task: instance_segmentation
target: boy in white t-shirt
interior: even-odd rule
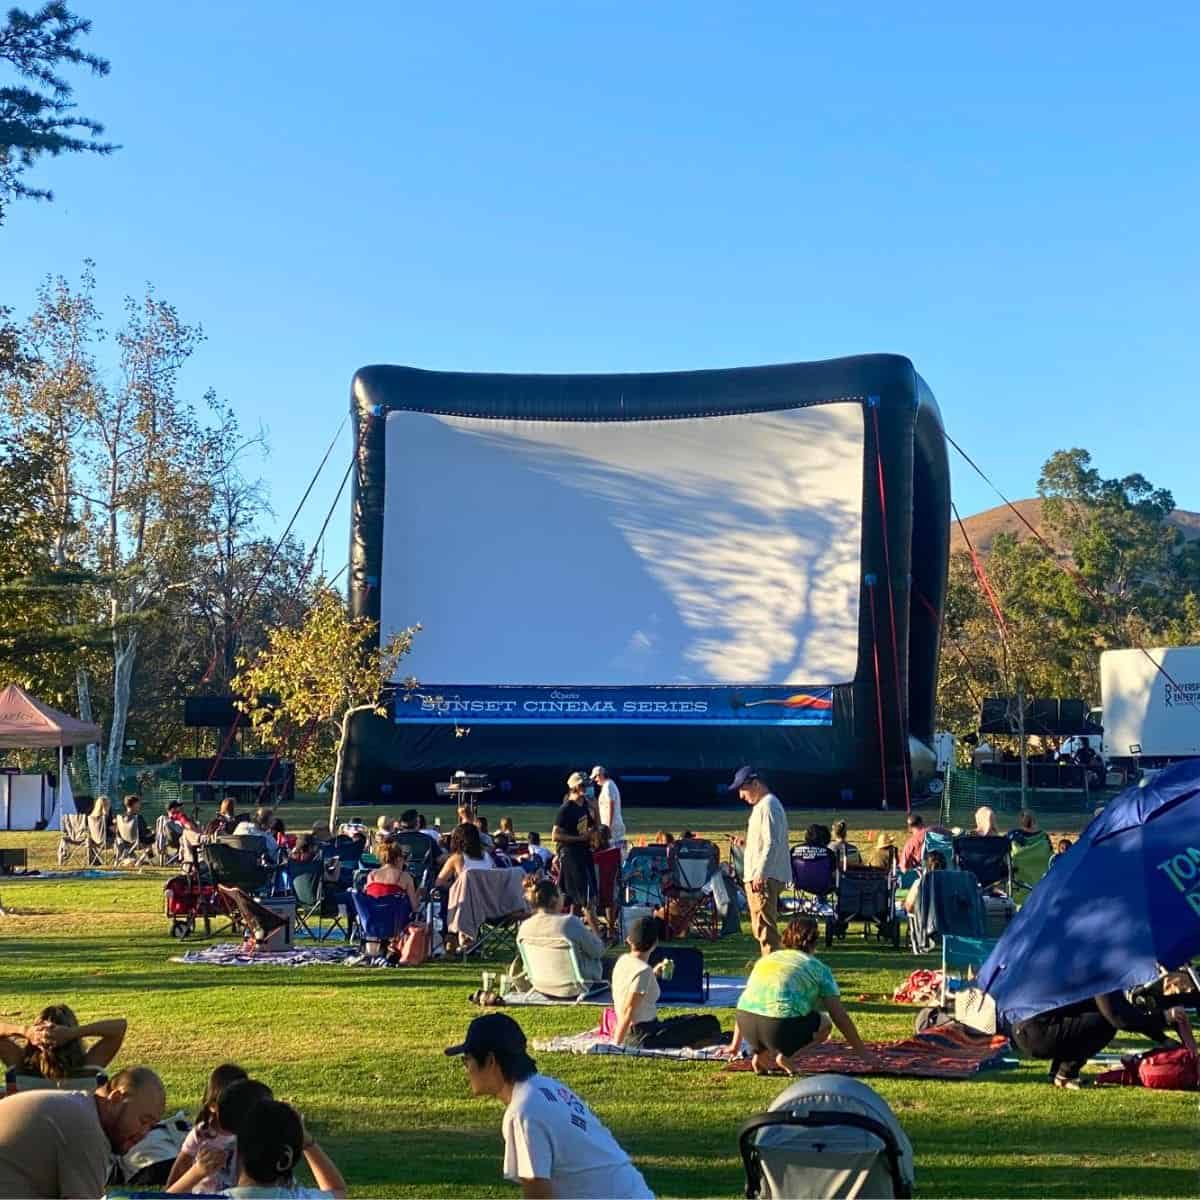
[[[528,1056],[526,1037],[518,1024],[504,1013],[492,1013],[472,1020],[463,1043],[446,1049],[447,1056],[463,1056],[473,1096],[496,1096],[506,1104],[502,1127],[505,1144],[504,1177],[520,1184],[525,1198],[571,1197],[580,1200],[619,1198],[653,1200],[653,1195],[638,1170],[607,1129],[576,1094],[558,1080],[538,1074],[535,1062]]]

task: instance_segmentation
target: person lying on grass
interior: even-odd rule
[[[752,1047],[754,1072],[765,1075],[775,1068],[795,1075],[794,1064],[803,1049],[826,1041],[835,1025],[853,1051],[867,1059],[870,1054],[840,1000],[838,987],[828,967],[811,955],[820,934],[817,922],[812,916],[799,916],[791,920],[782,938],[782,948],[761,958],[755,965],[738,1002],[731,1052],[736,1056],[744,1039]]]
[[[72,1009],[65,1005],[52,1005],[43,1009],[36,1020],[28,1026],[0,1025],[0,1061],[24,1074],[57,1080],[91,1068],[100,1069],[109,1065],[119,1052],[127,1032],[127,1021],[123,1018],[108,1019],[81,1025]],[[90,1047],[85,1048],[83,1038],[98,1038]]]
[[[518,1024],[504,1013],[492,1013],[472,1020],[462,1043],[445,1049],[446,1056],[462,1056],[471,1092],[474,1096],[494,1096],[506,1105],[501,1129],[505,1146],[503,1177],[519,1184],[525,1198],[571,1197],[580,1200],[619,1198],[653,1200],[653,1195],[639,1171],[609,1131],[574,1092],[558,1080],[539,1074],[536,1063],[528,1056],[526,1037]]]
[[[225,1189],[221,1195],[249,1200],[273,1196],[282,1200],[344,1200],[347,1194],[346,1183],[338,1168],[307,1131],[299,1113],[286,1103],[265,1099],[253,1107],[239,1129],[237,1136],[238,1179],[236,1185]],[[299,1186],[295,1182],[293,1171],[303,1158],[318,1185],[315,1189]]]

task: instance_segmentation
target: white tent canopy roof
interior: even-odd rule
[[[102,739],[99,725],[87,723],[53,709],[32,697],[16,684],[10,684],[0,694],[0,749],[53,748],[97,743]]]

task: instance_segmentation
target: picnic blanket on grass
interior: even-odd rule
[[[746,984],[746,978],[737,976],[712,976],[709,981],[709,996],[705,1002],[660,998],[658,1008],[734,1008]],[[605,986],[580,999],[563,999],[547,996],[535,990],[524,992],[504,993],[502,997],[506,1006],[544,1006],[567,1007],[578,1005],[589,1005],[612,1008],[613,1000],[610,986]]]
[[[581,1033],[533,1040],[533,1048],[539,1051],[594,1055],[599,1054],[665,1058],[684,1060],[716,1060],[724,1057],[724,1047],[718,1046],[701,1048],[649,1049],[613,1044],[606,1035],[595,1029]]]
[[[1009,1045],[1006,1037],[971,1033],[960,1027],[950,1025],[928,1030],[897,1043],[879,1042],[865,1043],[873,1055],[872,1061],[865,1061],[842,1043],[825,1044],[803,1053],[794,1064],[802,1074],[836,1073],[860,1076],[872,1075],[953,1080],[969,1078],[982,1070],[1014,1064],[1005,1058]],[[748,1071],[753,1069],[750,1059],[739,1059],[729,1063],[725,1069],[731,1071]]]
[[[308,946],[283,952],[249,954],[245,953],[241,944],[223,943],[189,951],[173,957],[169,961],[186,965],[207,965],[233,967],[259,966],[290,967],[303,967],[317,965],[338,965],[357,952],[353,947]]]
[[[35,882],[46,881],[55,881],[67,879],[113,879],[126,878],[141,873],[132,869],[120,870],[86,869],[58,871],[45,871],[31,869],[1,876],[5,884],[27,880]]]

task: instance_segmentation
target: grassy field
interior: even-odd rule
[[[69,1001],[83,1020],[124,1014],[131,1030],[118,1065],[144,1062],[157,1068],[167,1083],[170,1109],[195,1110],[209,1070],[220,1061],[236,1060],[304,1112],[358,1196],[513,1195],[500,1178],[500,1106],[471,1099],[461,1065],[441,1054],[477,1012],[466,1000],[479,981],[479,966],[433,965],[409,970],[222,968],[176,966],[160,897],[165,872],[147,871],[114,881],[0,881],[3,1019],[28,1020],[49,1001]],[[1047,1087],[1041,1064],[1022,1065],[966,1083],[871,1080],[896,1111],[916,1149],[918,1193],[927,1196],[1178,1196],[1199,1194],[1195,1097],[1138,1090],[1071,1093]],[[743,1119],[766,1108],[783,1083],[700,1064],[542,1055],[538,1066],[575,1087],[612,1128],[660,1196],[738,1196],[743,1184],[735,1134]],[[914,1011],[891,1003],[890,993],[918,961],[854,935],[823,956],[835,973],[854,1018],[867,1038],[899,1038],[911,1032]],[[734,810],[633,810],[626,815],[635,834],[688,825],[719,838],[744,827],[745,813]],[[598,1009],[518,1010],[530,1037],[578,1031],[594,1023]],[[754,949],[745,934],[704,949],[713,972],[743,973]],[[56,835],[3,834],[0,846],[27,845],[40,865],[50,865]],[[551,809],[513,810],[518,829],[547,828]],[[282,814],[290,827],[302,828],[319,809],[299,806]],[[1080,817],[1043,818],[1048,829],[1074,830]],[[854,823],[864,830],[884,823],[873,814]],[[820,816],[792,813],[793,828]]]

